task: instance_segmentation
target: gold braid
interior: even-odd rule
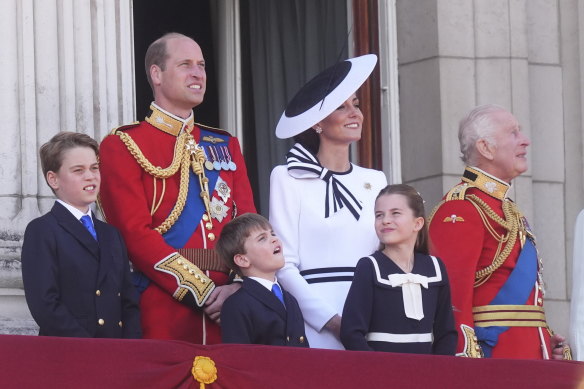
[[[474,205],[483,221],[484,224],[489,232],[499,243],[493,262],[487,267],[480,270],[475,273],[475,287],[485,283],[495,270],[496,270],[502,265],[509,256],[514,247],[518,235],[522,236],[521,230],[524,228],[521,219],[521,215],[514,203],[508,200],[503,200],[503,211],[505,219],[496,214],[488,204],[475,195],[470,194],[465,197]],[[499,235],[491,224],[489,219],[501,226],[508,232],[504,235]],[[504,243],[504,247],[501,251],[501,249]]]
[[[168,216],[155,230],[162,234],[166,233],[174,224],[182,212],[186,203],[188,193],[189,179],[189,170],[192,167],[194,173],[198,176],[201,190],[200,195],[203,200],[208,217],[211,224],[211,217],[209,197],[208,179],[205,175],[203,165],[205,161],[205,154],[201,147],[197,145],[193,137],[190,133],[194,127],[182,132],[178,137],[175,144],[174,155],[172,163],[166,168],[155,167],[150,161],[148,161],[134,140],[128,134],[121,131],[117,133],[132,155],[142,168],[155,179],[158,178],[163,180],[172,176],[180,169],[180,176],[179,191],[174,208]]]
[[[163,179],[168,178],[175,174],[178,170],[185,155],[185,144],[187,135],[185,131],[179,135],[175,144],[174,156],[171,164],[166,168],[155,167],[151,162],[147,160],[139,147],[131,137],[126,132],[119,131],[117,134],[141,167],[149,174],[157,178]]]
[[[179,191],[175,205],[173,209],[166,219],[159,226],[154,229],[161,234],[166,233],[172,226],[176,221],[182,212],[186,203],[187,193],[188,195],[189,173],[189,167],[190,163],[188,158],[183,158],[180,168],[180,178]]]

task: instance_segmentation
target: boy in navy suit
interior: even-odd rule
[[[223,343],[258,344],[303,347],[309,347],[304,328],[304,320],[296,299],[289,293],[281,289],[274,274],[284,266],[284,259],[281,242],[274,234],[272,228],[267,219],[257,214],[248,213],[231,220],[223,229],[215,248],[220,256],[233,271],[244,278],[242,287],[225,301],[221,311],[220,319]]]
[[[40,328],[39,335],[52,336],[110,338],[141,338],[137,293],[132,285],[125,245],[118,231],[113,227],[98,220],[90,209],[90,205],[97,200],[101,180],[98,159],[98,143],[85,134],[62,131],[41,147],[40,156],[43,173],[47,183],[58,198],[50,212],[30,222],[26,228],[22,250],[22,271],[26,300],[32,315]]]

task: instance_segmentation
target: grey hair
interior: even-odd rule
[[[477,164],[476,157],[476,143],[479,139],[483,139],[493,146],[497,146],[492,135],[495,129],[495,124],[492,119],[492,114],[501,111],[507,111],[503,107],[493,104],[486,104],[476,107],[470,111],[467,116],[460,121],[458,135],[462,160],[465,164],[473,166]]]

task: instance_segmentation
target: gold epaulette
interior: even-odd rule
[[[138,126],[141,123],[138,121],[136,121],[129,124],[120,126],[115,128],[110,131],[110,135],[114,135],[118,134],[118,132],[124,131],[131,128]]]
[[[470,187],[467,183],[460,183],[454,187],[446,194],[445,199],[444,201],[459,200],[464,200],[467,189]]]
[[[438,210],[445,202],[455,200],[465,200],[466,191],[470,187],[468,183],[460,183],[451,189],[446,195],[443,200],[438,203],[434,208],[428,217],[427,220],[428,227],[432,223],[434,216]]]

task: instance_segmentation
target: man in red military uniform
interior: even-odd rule
[[[223,301],[241,286],[237,283],[229,283],[228,270],[212,250],[223,226],[238,214],[255,211],[250,184],[238,141],[226,132],[194,123],[192,108],[202,103],[206,85],[205,61],[199,45],[189,37],[172,32],[153,42],[146,53],[146,70],[155,100],[145,121],[118,128],[103,140],[100,149],[102,181],[101,204],[107,221],[119,228],[127,244],[130,259],[134,265],[136,282],[143,291],[140,303],[143,333],[146,338],[174,339],[203,344],[220,343],[219,316]]]
[[[460,183],[449,191],[430,217],[429,230],[432,254],[440,257],[446,265],[451,283],[452,299],[457,328],[459,332],[458,355],[470,357],[484,357],[542,359],[569,357],[569,347],[563,345],[564,337],[552,335],[547,325],[543,305],[543,291],[542,265],[535,246],[535,238],[526,220],[514,202],[507,197],[513,179],[528,169],[526,154],[530,142],[522,132],[514,116],[499,106],[486,105],[475,108],[460,124],[459,137],[463,161],[467,164]]]

